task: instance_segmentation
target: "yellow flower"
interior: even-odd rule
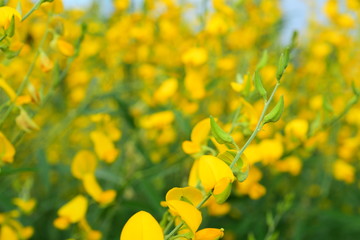
[[[185,87],[189,94],[192,99],[201,99],[205,97],[206,91],[205,87],[206,83],[205,84],[206,76],[207,73],[205,68],[200,70],[196,68],[187,68],[186,71],[185,79],[184,81]]]
[[[205,48],[195,47],[187,50],[182,56],[182,60],[185,65],[195,66],[199,66],[205,63],[208,59],[208,54]]]
[[[182,144],[182,148],[186,154],[192,154],[197,153],[201,151],[201,146],[204,145],[208,137],[211,128],[210,125],[210,119],[206,118],[195,125],[191,133],[190,137],[191,141],[184,141]]]
[[[281,161],[276,162],[275,165],[276,169],[281,172],[288,172],[294,176],[298,175],[300,172],[302,167],[302,163],[300,159],[298,157],[294,156],[291,156]]]
[[[119,151],[115,148],[114,144],[109,137],[102,132],[100,131],[94,131],[90,133],[90,137],[93,142],[95,147],[95,151],[99,159],[103,160],[108,163],[110,163],[114,162],[119,153]]]
[[[128,0],[115,0],[114,3],[115,9],[119,11],[122,11],[127,9],[130,4],[130,1]]]
[[[285,127],[285,135],[293,138],[294,137],[300,140],[306,140],[309,127],[309,125],[307,121],[303,119],[294,119],[288,123]]]
[[[70,223],[76,223],[78,222],[85,217],[88,205],[88,201],[85,197],[81,195],[78,195],[75,197],[70,201],[66,204],[61,207],[57,212],[59,216],[54,222],[55,227],[59,228],[60,229],[66,229]]]
[[[354,182],[355,178],[355,168],[351,165],[342,160],[338,160],[334,162],[333,167],[333,172],[334,178],[338,180],[343,181],[349,184]]]
[[[73,46],[74,45],[72,45],[68,42],[62,39],[58,39],[57,42],[57,46],[59,51],[64,55],[68,57],[72,57],[70,56],[74,55],[75,50]]]
[[[219,35],[223,34],[227,32],[229,27],[224,18],[224,17],[219,14],[213,14],[210,18],[208,22],[207,21],[206,29],[205,29],[209,34],[214,35]]]
[[[254,183],[251,187],[248,194],[249,194],[249,197],[254,200],[258,199],[264,195],[266,194],[266,188],[262,185],[258,183]]]
[[[227,202],[220,204],[217,203],[214,197],[215,196],[211,196],[209,200],[207,201],[205,205],[206,205],[209,215],[214,216],[221,216],[225,215],[229,213],[231,209],[231,205]]]
[[[88,173],[82,178],[85,189],[87,192],[91,197],[102,205],[106,205],[109,204],[114,201],[114,200],[116,196],[116,191],[112,190],[103,191],[99,184],[98,183],[93,173]]]
[[[282,156],[283,152],[283,148],[282,144],[279,140],[275,139],[265,139],[267,140],[263,140],[258,146],[258,150],[259,150],[258,154],[262,153],[261,154],[263,163],[266,164],[270,164],[281,158],[280,157]]]
[[[201,230],[197,232],[196,232],[195,236],[195,240],[217,240],[223,237],[224,235],[224,230],[222,229],[210,228],[206,228]]]
[[[169,125],[175,120],[175,116],[173,112],[171,111],[164,111],[160,112],[154,113],[150,115],[144,116],[140,119],[140,126],[146,129],[153,129],[151,128],[161,129]]]
[[[262,174],[260,170],[255,167],[251,167],[250,170],[249,177],[243,182],[237,182],[236,189],[236,193],[241,194],[245,194],[249,195],[250,198],[255,200],[260,198],[261,197],[266,194],[266,188],[258,182],[262,179]]]
[[[183,220],[193,233],[195,233],[199,227],[202,221],[202,216],[200,211],[190,203],[178,200],[171,200],[166,202],[169,207],[170,211],[173,215],[178,216]]]
[[[3,240],[19,240],[18,235],[14,229],[7,225],[3,225],[0,229],[0,239]]]
[[[132,216],[127,222],[124,227],[121,233],[120,240],[163,240],[164,238],[163,231],[158,223],[152,215],[144,211],[140,211]]]
[[[21,17],[21,16],[19,12],[15,9],[11,7],[5,6],[1,7],[0,8],[0,27],[2,27],[5,29],[7,29],[9,26],[13,17],[15,17],[19,19],[20,21]]]
[[[71,170],[72,174],[75,178],[82,179],[84,178],[86,174],[93,173],[95,172],[97,164],[96,158],[92,152],[86,150],[82,150],[77,153],[74,158],[71,165]]]
[[[180,200],[185,201],[190,203],[194,206],[196,207],[202,200],[203,196],[201,192],[201,191],[194,187],[186,187],[182,188],[173,188],[167,192],[166,197],[166,201],[176,200]]]
[[[99,231],[93,230],[90,226],[85,218],[79,222],[79,224],[80,228],[84,231],[86,238],[84,239],[91,240],[100,240],[102,237],[102,233]]]
[[[178,83],[177,79],[173,78],[168,78],[170,79],[165,80],[155,92],[154,95],[154,100],[158,103],[164,103],[168,101],[176,92],[178,88]]]
[[[203,187],[204,187],[205,191],[207,192],[214,188],[220,181],[223,181],[223,178],[229,178],[231,183],[235,178],[232,171],[228,165],[224,162],[218,158],[210,155],[204,155],[199,159],[198,168],[198,175]]]
[[[46,54],[46,53],[42,51],[40,54],[40,58],[39,58],[41,70],[44,72],[49,72],[52,68],[53,70],[54,64]]]
[[[13,201],[13,203],[21,209],[24,213],[29,214],[32,212],[36,205],[36,200],[32,198],[32,199],[25,200],[20,198],[14,198]]]
[[[6,163],[12,163],[15,153],[15,149],[13,145],[11,143],[5,136],[1,131],[0,133],[0,160]]]

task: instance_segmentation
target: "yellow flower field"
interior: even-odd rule
[[[359,239],[360,233],[360,50],[360,2],[356,0],[326,0],[321,10],[327,19],[323,20],[311,15],[302,32],[294,32],[289,40],[282,40],[286,18],[278,0],[221,0],[203,1],[196,7],[194,1],[178,0],[113,0],[113,13],[104,15],[96,3],[88,9],[65,9],[61,0],[0,0],[0,240],[187,240]],[[197,11],[194,17],[189,17],[192,11]]]

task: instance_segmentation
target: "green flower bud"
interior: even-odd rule
[[[233,141],[233,137],[232,139],[231,135],[226,132],[221,128],[220,127],[216,122],[212,116],[210,116],[210,120],[211,128],[212,133],[218,143],[222,144],[227,143],[232,143]]]
[[[270,122],[277,122],[280,118],[284,110],[284,99],[282,95],[280,99],[280,100],[276,105],[271,111],[271,112],[267,114],[264,118],[263,123],[263,125]]]

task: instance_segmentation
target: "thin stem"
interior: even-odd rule
[[[262,126],[262,122],[273,98],[280,84],[280,82],[278,81],[275,86],[269,98],[265,103],[264,107],[258,122],[252,134],[244,145],[237,153],[235,157],[230,166],[230,168],[233,168],[240,157],[244,151],[253,140],[256,136],[259,131],[261,130]],[[236,143],[235,146],[237,146]]]
[[[237,126],[236,123],[240,113],[241,108],[239,106],[236,111],[233,118],[231,128],[229,132],[229,134],[231,134],[236,126]]]
[[[171,226],[174,224],[175,218],[172,218],[167,225],[164,230],[164,233],[168,232]]]
[[[33,12],[37,10],[44,1],[45,0],[39,0],[32,8],[22,19],[21,21],[25,21]]]
[[[171,238],[175,233],[179,231],[179,229],[186,223],[183,221],[181,221],[170,233],[165,236],[164,240],[167,240]],[[209,191],[207,194],[202,200],[196,207],[198,209],[200,209],[211,196],[212,195],[212,191]]]
[[[328,123],[327,122],[327,127],[331,126],[332,125],[337,122],[344,117],[357,102],[358,102],[359,98],[358,96],[354,96],[348,103],[342,112]]]
[[[7,110],[1,118],[0,121],[0,128],[12,110],[14,108],[17,97],[22,93],[24,89],[27,85],[29,81],[31,75],[35,67],[37,59],[40,53],[40,51],[39,51],[44,43],[49,32],[48,29],[48,25],[47,23],[47,27],[43,36],[37,49],[33,59],[27,73],[24,78],[19,87],[16,93],[17,96],[16,97]]]
[[[212,195],[212,191],[211,191],[208,193],[207,194],[204,198],[196,207],[198,209],[200,209],[211,196]]]

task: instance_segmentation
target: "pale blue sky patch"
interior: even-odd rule
[[[308,19],[311,14],[316,14],[319,19],[323,21],[325,18],[322,12],[322,7],[327,0],[281,0],[281,6],[283,9],[285,18],[282,39],[284,43],[288,42],[294,30],[298,30],[301,34],[304,29],[306,28]],[[62,0],[66,8],[78,8],[82,9],[90,6],[94,0]],[[113,11],[112,0],[95,0],[98,2],[101,8],[101,11],[105,16],[110,14]],[[195,6],[201,9],[203,4],[204,4],[204,0],[192,0]],[[133,0],[132,4],[138,9],[141,4],[142,0]],[[199,14],[199,12],[195,10],[187,14]]]

